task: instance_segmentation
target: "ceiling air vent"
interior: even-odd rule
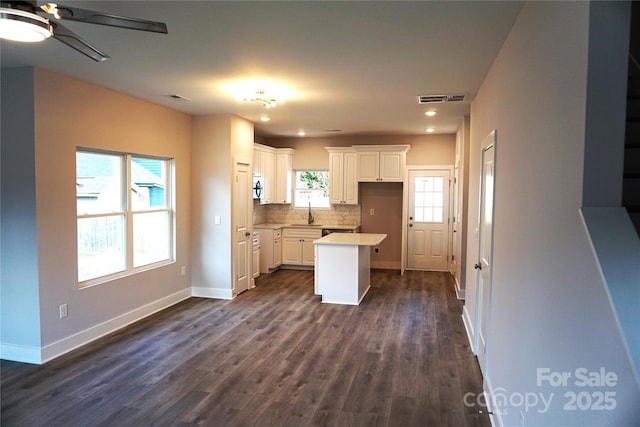
[[[421,104],[435,103],[454,102],[460,102],[464,101],[465,95],[463,94],[458,94],[454,95],[418,95],[418,103]]]

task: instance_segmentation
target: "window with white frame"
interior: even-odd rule
[[[330,208],[329,197],[329,174],[328,170],[296,170],[295,175],[294,202],[294,206],[298,208],[307,208],[310,206],[313,208]]]
[[[78,245],[78,279],[81,287],[173,261],[173,223],[174,219],[172,181],[172,159],[143,156],[121,153],[78,150],[76,154],[77,233]]]

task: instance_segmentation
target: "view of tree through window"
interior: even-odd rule
[[[78,151],[76,155],[76,179],[78,230],[78,272],[79,282],[91,281],[97,278],[125,273],[140,267],[172,259],[172,228],[173,216],[170,187],[170,160],[128,155],[119,153],[105,153]],[[128,182],[123,177],[129,177]]]
[[[296,181],[294,199],[295,207],[305,208],[310,207],[322,207],[327,208],[330,206],[329,201],[329,173],[325,170],[300,170],[295,173]]]

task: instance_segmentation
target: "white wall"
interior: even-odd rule
[[[497,128],[495,214],[492,301],[487,380],[493,391],[507,398],[528,393],[541,393],[547,398],[553,393],[551,405],[545,412],[542,402],[534,408],[508,404],[498,416],[503,425],[520,425],[521,410],[527,426],[553,426],[638,425],[640,421],[640,392],[580,214],[582,202],[589,22],[589,2],[532,2],[525,5],[472,104],[468,227],[470,236],[466,269],[467,279],[465,310],[466,321],[473,326],[477,296],[477,274],[473,267],[479,254],[473,231],[477,228],[481,141],[493,130]],[[565,392],[615,391],[616,408],[612,410],[564,410],[568,398]],[[575,370],[581,368],[596,372],[602,368],[617,375],[617,384],[611,387],[582,388],[575,384]],[[545,383],[538,385],[536,376],[539,368],[573,373],[566,386],[552,387]]]
[[[30,354],[38,356],[31,362],[45,361],[144,316],[190,296],[190,275],[181,276],[181,265],[189,266],[190,198],[190,146],[191,124],[189,116],[96,86],[40,69],[35,69],[33,83],[35,104],[34,117],[21,119],[18,125],[22,133],[34,132],[35,149],[31,158],[10,158],[6,160],[23,162],[35,181],[35,224],[30,224],[27,235],[37,235],[37,251],[30,247],[27,259],[37,258],[37,268],[3,279],[2,288],[13,289],[27,277],[30,287],[34,286],[30,274],[37,274],[37,287],[39,295],[39,323],[41,340]],[[176,263],[79,290],[77,277],[75,155],[77,146],[170,157],[176,160]],[[58,319],[59,304],[68,304],[68,318]],[[21,297],[14,295],[6,300],[3,295],[3,305],[21,304]],[[2,216],[3,227],[12,227],[16,218]],[[26,323],[35,321],[37,315],[26,310],[24,315]],[[3,323],[3,327],[20,329],[21,322]],[[14,334],[3,334],[3,346],[11,347],[14,343],[4,341]],[[7,206],[3,205],[3,213],[15,207],[13,201]],[[8,111],[2,109],[3,122]]]
[[[192,203],[192,282],[193,294],[197,296],[231,299],[233,285],[232,230],[232,183],[234,158],[243,158],[252,161],[253,155],[253,123],[236,116],[227,115],[197,116],[192,118],[192,168],[191,181],[193,198]],[[220,217],[220,224],[215,224],[215,217]]]

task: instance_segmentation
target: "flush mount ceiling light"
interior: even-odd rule
[[[307,133],[303,130],[301,130],[297,132],[297,135],[300,136],[305,136],[306,134]]]
[[[431,117],[435,116],[437,113],[438,112],[432,110],[430,111],[425,112],[425,115]]]
[[[10,40],[22,42],[39,42],[45,40],[53,35],[53,29],[48,19],[42,17],[32,13],[20,10],[5,8],[0,8],[0,38]]]
[[[239,97],[239,101],[252,102],[258,103],[268,109],[277,106],[278,100],[274,97],[268,95],[266,91],[262,89],[257,89],[254,94],[240,98]]]
[[[435,129],[433,128],[427,128],[424,130],[428,133],[432,133],[435,132]]]
[[[249,102],[259,104],[268,110],[287,100],[294,97],[294,91],[282,83],[266,79],[249,79],[224,83],[224,90],[233,95],[237,102]]]
[[[262,116],[260,119],[261,121],[266,122],[270,121],[271,119],[270,117],[266,116]]]

